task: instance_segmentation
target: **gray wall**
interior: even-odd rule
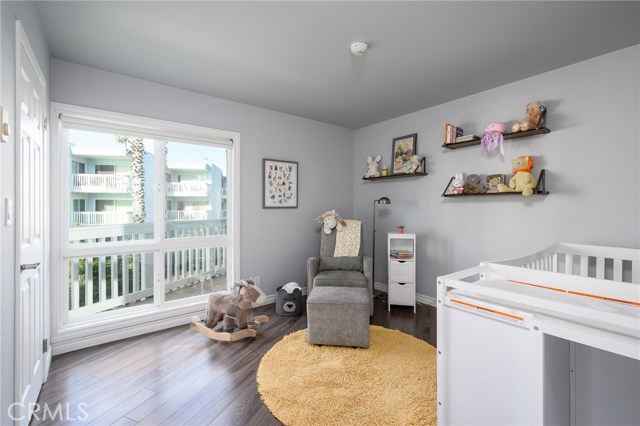
[[[640,45],[631,47],[494,89],[356,130],[354,138],[354,216],[366,219],[367,251],[371,251],[372,201],[384,195],[390,197],[392,205],[378,207],[376,251],[376,282],[387,283],[386,232],[400,225],[417,234],[417,290],[419,294],[435,297],[437,276],[473,266],[484,260],[498,260],[527,254],[558,241],[567,242],[640,248],[639,168],[640,152],[640,105]],[[451,199],[440,196],[454,172],[482,174],[511,173],[510,160],[518,155],[534,155],[534,175],[543,168],[547,169],[547,187],[551,195],[526,198],[517,196]],[[445,122],[456,124],[469,133],[482,135],[484,127],[491,121],[507,121],[509,128],[513,122],[521,120],[527,103],[538,99],[547,103],[550,134],[505,143],[505,156],[481,154],[480,147],[447,150],[442,148]],[[362,181],[368,155],[383,154],[382,163],[390,165],[391,138],[411,133],[418,133],[417,153],[426,157],[427,176],[371,182]]]
[[[0,181],[0,218],[5,219],[5,198],[15,199],[15,182],[13,178],[15,174],[16,137],[15,128],[15,19],[21,21],[45,78],[49,77],[49,54],[44,37],[40,30],[40,17],[32,2],[13,2],[1,1],[0,6],[0,40],[1,50],[0,71],[1,91],[0,95],[1,103],[8,111],[12,132],[8,143],[0,143],[0,170],[2,174]],[[14,390],[14,301],[16,282],[14,265],[15,259],[15,226],[4,226],[4,219],[0,225],[0,329],[2,343],[0,347],[0,424],[10,424],[7,411],[8,406],[13,402]]]
[[[306,286],[306,258],[319,251],[319,226],[313,221],[317,215],[328,209],[335,209],[346,217],[351,217],[353,209],[351,178],[353,159],[353,130],[178,89],[171,87],[53,59],[51,63],[51,101],[59,102],[237,132],[241,133],[241,210],[240,219],[241,253],[241,277],[260,275],[262,286],[266,294],[274,294],[277,286],[293,281]],[[263,158],[297,161],[299,166],[299,207],[295,209],[262,209],[262,195],[261,178]]]

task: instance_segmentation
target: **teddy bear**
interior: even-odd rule
[[[413,174],[417,171],[421,164],[422,158],[421,156],[417,155],[412,155],[410,158],[410,163],[404,163],[408,165],[407,166],[403,166],[405,169],[405,173],[408,174]]]
[[[521,122],[515,123],[512,127],[512,132],[516,132],[530,130],[537,128],[542,125],[546,115],[546,108],[542,102],[532,102],[527,105],[525,118]]]
[[[367,157],[368,166],[368,170],[366,174],[365,173],[365,177],[378,177],[380,174],[378,170],[378,163],[381,159],[381,155],[376,155],[375,159],[370,156]]]
[[[326,235],[330,235],[334,227],[339,231],[343,229],[342,228],[347,226],[346,221],[341,218],[334,210],[330,210],[323,213],[315,218],[316,223],[323,223],[323,230]]]
[[[498,189],[499,192],[521,192],[523,196],[531,196],[535,190],[536,184],[536,180],[530,172],[533,166],[533,159],[529,156],[521,156],[512,160],[512,169],[513,177],[509,180],[509,185],[499,184]]]

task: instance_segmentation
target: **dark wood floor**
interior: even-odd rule
[[[256,371],[262,357],[276,342],[289,333],[306,328],[306,315],[285,318],[275,314],[274,304],[255,309],[255,313],[270,315],[271,322],[262,325],[256,338],[230,343],[214,342],[190,329],[187,325],[82,350],[54,357],[48,380],[43,386],[38,402],[41,408],[34,416],[31,425],[69,424],[80,425],[256,425],[265,426],[281,424],[261,402],[256,385]],[[387,311],[385,293],[376,298],[372,324],[399,330],[436,345],[436,307],[419,304],[415,315],[411,307],[392,307],[391,313]],[[54,416],[50,416],[60,402],[61,410]],[[46,403],[49,413],[42,410]]]

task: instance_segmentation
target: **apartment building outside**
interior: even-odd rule
[[[133,207],[132,189],[131,160],[124,145],[111,147],[87,146],[71,146],[70,221],[72,227],[131,224]],[[222,175],[221,169],[205,159],[199,162],[167,162],[165,170],[166,222],[226,219],[226,177]],[[154,188],[153,167],[153,153],[147,152],[144,157],[145,207],[147,218],[153,218],[153,196],[151,192]]]

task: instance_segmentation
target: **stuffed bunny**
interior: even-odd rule
[[[380,176],[378,169],[379,166],[378,163],[381,159],[381,155],[377,155],[373,160],[371,156],[367,157],[368,166],[368,170],[366,174],[365,173],[365,177],[376,177]]]
[[[460,173],[455,173],[453,180],[451,182],[449,190],[449,194],[453,194],[458,195],[463,193],[464,179],[464,174],[459,172]]]

